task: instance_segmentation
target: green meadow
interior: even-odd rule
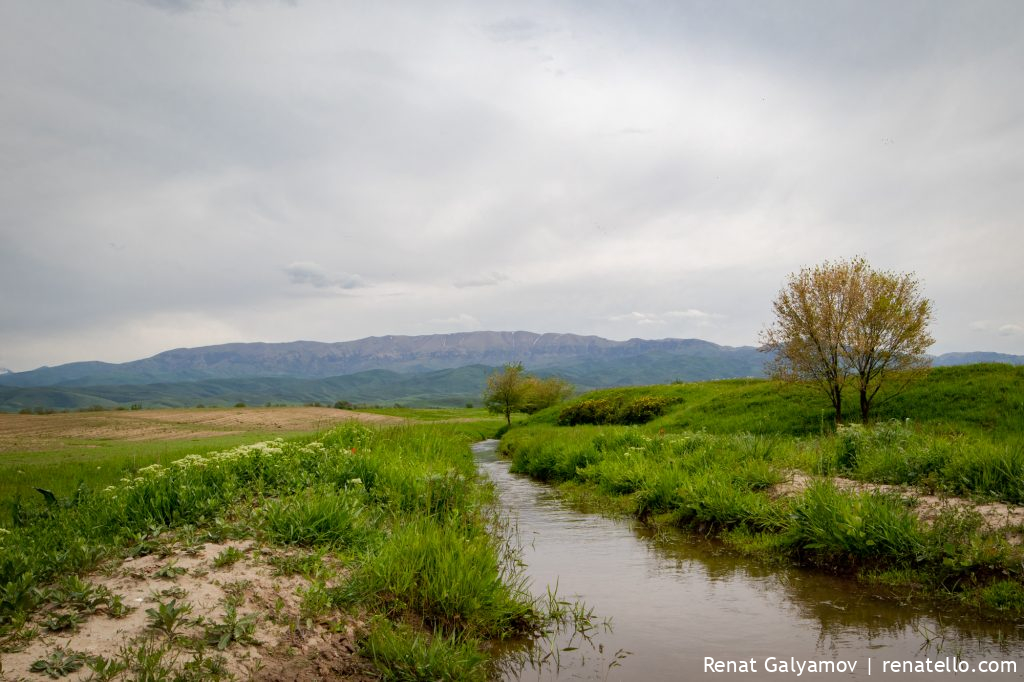
[[[80,439],[71,441],[56,449],[0,453],[0,502],[6,506],[0,514],[0,523],[10,519],[11,505],[39,497],[36,488],[44,488],[60,496],[71,496],[80,485],[92,489],[107,487],[144,467],[154,464],[166,465],[189,454],[204,454],[273,438],[278,434],[256,432],[199,439],[163,440],[132,442],[109,439]]]
[[[1024,368],[1001,365],[933,369],[923,381],[879,405],[872,425],[857,425],[852,409],[849,424],[838,427],[830,423],[826,400],[810,387],[781,385],[763,380],[737,380],[596,391],[522,421],[502,437],[501,452],[512,460],[512,470],[561,487],[566,494],[607,510],[715,536],[738,551],[814,566],[911,591],[946,597],[1007,617],[1024,617],[1024,554],[1019,543],[1023,529],[1011,510],[1024,503]],[[579,424],[579,419],[621,421],[646,409],[654,418],[642,425]],[[1002,523],[977,511],[979,503],[995,503],[1007,511]],[[927,493],[939,502],[925,503]]]

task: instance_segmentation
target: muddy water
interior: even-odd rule
[[[773,567],[730,555],[714,544],[679,532],[655,536],[636,522],[614,520],[569,509],[548,487],[509,473],[507,463],[495,457],[496,440],[473,446],[480,469],[495,482],[506,514],[517,524],[524,560],[535,591],[543,595],[547,586],[556,586],[560,599],[582,600],[595,611],[589,639],[567,630],[538,645],[530,656],[522,654],[508,658],[505,679],[540,680],[854,680],[933,679],[952,675],[947,669],[960,668],[955,680],[1024,679],[1024,629],[1014,625],[986,623],[968,615],[938,610],[923,604],[902,603],[844,581],[796,569]],[[1017,672],[981,673],[982,666],[1005,666],[1015,663]],[[892,672],[893,661],[922,672]],[[712,672],[717,663],[723,672]]]

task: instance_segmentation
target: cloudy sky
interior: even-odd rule
[[[934,353],[979,349],[1024,354],[1024,40],[1024,5],[1019,2],[615,2],[598,0],[505,2],[278,0],[3,0],[0,16],[0,364],[16,371],[85,359],[127,361],[176,347],[237,341],[348,340],[372,335],[501,330],[595,334],[615,339],[695,337],[730,345],[754,344],[787,273],[830,259],[864,255],[875,267],[917,273],[935,306]]]

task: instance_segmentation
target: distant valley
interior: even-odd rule
[[[111,408],[139,405],[145,407],[175,407],[205,405],[308,403],[401,404],[411,406],[448,406],[478,403],[487,375],[506,362],[521,361],[531,373],[564,377],[582,391],[602,387],[763,376],[765,356],[752,346],[730,347],[695,339],[675,339],[614,341],[598,337],[567,334],[539,334],[520,331],[372,337],[346,342],[238,343],[167,351],[145,359],[125,363],[79,362],[24,372],[0,373],[0,410]],[[934,358],[935,366],[984,362],[1024,363],[1024,356],[984,353],[952,353]]]

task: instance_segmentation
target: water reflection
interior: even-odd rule
[[[1015,661],[1024,674],[1024,642],[1018,627],[986,623],[963,613],[943,612],[927,604],[903,604],[845,580],[732,556],[714,542],[679,533],[654,533],[640,524],[585,514],[566,507],[549,488],[509,473],[507,464],[494,456],[495,440],[474,447],[481,470],[495,482],[504,509],[517,526],[525,563],[536,591],[556,585],[563,600],[581,599],[596,612],[598,622],[610,617],[610,628],[596,628],[585,642],[571,631],[562,631],[532,650],[507,659],[504,679],[542,680],[567,679],[679,680],[703,676],[707,657],[720,661],[754,660],[758,673],[763,673],[766,658],[860,662],[847,679],[866,679],[869,660],[872,666],[871,678],[894,678],[900,675],[880,671],[885,660],[921,661],[955,655],[967,662],[995,659]],[[751,679],[750,673],[715,673],[715,679]],[[798,679],[828,679],[836,674],[803,672]],[[986,673],[985,679],[1017,679],[1022,675]],[[981,677],[968,672],[957,679]],[[776,679],[797,678],[795,672]]]

